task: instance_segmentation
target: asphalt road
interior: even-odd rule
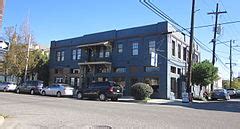
[[[76,129],[89,129],[95,127],[105,127],[109,126],[118,129],[118,128],[151,129],[171,128],[176,129],[181,128],[188,129],[192,129],[196,128],[200,129],[204,128],[215,129],[240,129],[240,100],[233,100],[226,102],[215,102],[200,104],[183,105],[181,106],[173,104],[144,104],[121,102],[104,102],[88,100],[76,100],[72,98],[61,98],[42,96],[35,96],[0,92],[0,114],[8,115],[4,123],[0,128],[1,129]]]

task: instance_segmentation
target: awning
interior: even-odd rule
[[[77,64],[80,65],[90,65],[103,64],[111,65],[113,63],[110,62],[102,61],[99,61],[95,62],[82,62]]]
[[[101,42],[93,43],[89,43],[77,46],[78,47],[88,47],[102,45],[106,45],[110,43],[109,41],[104,41],[106,42]]]

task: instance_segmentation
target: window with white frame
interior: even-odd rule
[[[72,60],[76,60],[76,50],[72,50]]]
[[[81,59],[81,48],[78,48],[77,51],[77,60]]]
[[[181,46],[182,45],[178,44],[178,58],[182,59],[181,58]]]
[[[185,46],[183,49],[183,60],[186,61],[187,57],[187,48]]]
[[[118,73],[124,73],[128,70],[124,67],[119,67],[115,69],[115,72]]]
[[[175,42],[176,41],[172,40],[172,56],[175,56]]]
[[[123,44],[118,44],[118,53],[122,53],[123,51]]]
[[[105,53],[105,57],[109,57],[110,55],[110,51],[111,49],[107,47]]]
[[[64,61],[64,51],[62,51],[61,54],[61,61]]]
[[[149,54],[152,54],[150,53],[155,52],[155,49],[156,45],[155,41],[150,41],[149,44]]]
[[[63,78],[61,77],[56,77],[55,79],[55,83],[63,83]]]
[[[73,86],[75,85],[75,79],[76,78],[72,77],[70,79],[70,85]]]
[[[105,55],[105,57],[109,57],[110,55],[110,51],[108,50],[106,50]]]
[[[61,52],[59,50],[57,53],[57,58],[56,56],[57,60],[57,61],[61,61]]]
[[[138,55],[138,43],[133,43],[132,46],[132,55]]]
[[[99,57],[102,58],[103,58],[104,54],[104,48],[102,47],[100,47]]]

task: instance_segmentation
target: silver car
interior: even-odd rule
[[[10,91],[15,91],[17,86],[15,83],[9,82],[4,82],[0,83],[0,91],[5,91],[3,92]]]
[[[66,84],[55,84],[53,85],[52,85],[45,87],[41,90],[41,93],[43,96],[47,95],[51,95],[59,97],[64,96],[72,96],[73,94],[73,90],[75,89]]]

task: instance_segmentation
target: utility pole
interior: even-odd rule
[[[206,14],[211,15],[213,15],[211,14],[215,15],[215,20],[214,33],[214,37],[212,41],[213,43],[213,48],[212,61],[213,66],[215,63],[215,56],[216,42],[217,27],[218,25],[218,15],[224,13],[228,13],[226,11],[222,11],[221,13],[221,11],[219,12],[218,4],[217,2],[216,8],[216,12],[210,12]],[[213,84],[211,84],[211,92],[213,89]]]
[[[30,43],[31,43],[31,34],[29,34],[28,39],[28,45],[27,52],[26,63],[25,68],[24,81],[25,82],[27,78],[28,65],[29,59]]]
[[[229,56],[230,60],[230,89],[232,86],[232,72],[233,74],[232,69],[232,40],[230,40],[230,58]]]
[[[193,46],[194,30],[194,20],[195,4],[195,0],[192,0],[192,6],[191,19],[191,23],[190,38],[189,54],[188,52],[189,55],[188,58],[189,56],[188,65],[188,72],[187,87],[187,92],[189,96],[189,100],[191,101],[191,96],[192,98],[191,93],[191,86],[192,70],[192,52]]]

